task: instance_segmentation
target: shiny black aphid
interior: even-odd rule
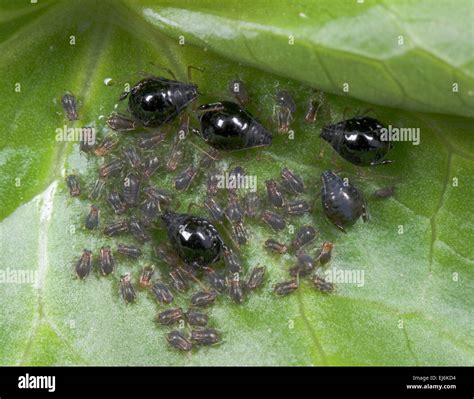
[[[101,196],[103,189],[105,186],[105,180],[98,178],[94,183],[92,189],[89,194],[88,198],[95,201],[99,199]]]
[[[139,258],[142,254],[142,251],[138,248],[130,245],[118,244],[117,248],[117,252],[118,252],[123,255],[130,258],[135,259]]]
[[[341,230],[345,232],[345,227],[353,225],[361,215],[365,223],[368,219],[368,214],[366,208],[365,202],[362,195],[349,181],[345,181],[340,177],[331,171],[324,171],[321,176],[323,186],[322,189],[322,202],[323,210],[328,219]]]
[[[314,270],[316,263],[314,259],[311,256],[304,252],[297,252],[297,264],[289,269],[289,274],[294,277],[301,276],[305,276],[309,274]]]
[[[203,346],[212,345],[218,343],[221,339],[221,334],[217,330],[209,328],[202,328],[200,329],[196,329],[191,332],[191,341],[199,345],[205,345]]]
[[[131,277],[129,273],[126,274],[120,277],[120,290],[123,298],[126,303],[131,303],[135,301],[136,299],[136,294],[132,284],[131,283]]]
[[[244,296],[241,283],[240,281],[240,277],[239,273],[233,273],[235,274],[231,274],[228,280],[229,294],[229,296],[234,303],[242,303],[244,299]]]
[[[292,280],[288,281],[282,282],[275,284],[274,288],[274,292],[276,295],[285,296],[290,294],[296,290],[298,288],[298,284],[296,280]]]
[[[197,267],[202,267],[215,262],[219,259],[221,251],[223,247],[223,241],[213,224],[206,219],[188,214],[180,214],[167,211],[161,216],[167,228],[169,241],[182,260]]]
[[[99,223],[99,216],[100,212],[99,208],[91,204],[89,212],[85,220],[85,227],[90,230],[91,230],[97,227]]]
[[[126,210],[125,204],[123,202],[121,196],[118,192],[113,191],[111,192],[110,192],[108,197],[107,200],[108,202],[111,206],[115,214],[123,214]]]
[[[278,207],[282,207],[284,203],[284,198],[282,193],[278,187],[277,183],[272,179],[265,181],[265,183],[267,194],[269,201],[273,206]]]
[[[163,325],[171,326],[182,320],[184,315],[182,310],[183,309],[178,307],[178,308],[169,309],[159,313],[157,316],[157,322]]]
[[[314,240],[316,236],[316,231],[313,227],[308,225],[304,225],[296,232],[295,237],[293,241],[293,246],[295,250],[297,250]]]
[[[261,217],[264,222],[265,222],[276,231],[281,230],[282,230],[286,227],[286,223],[284,219],[279,215],[271,211],[267,210],[263,210],[261,213]]]
[[[186,281],[182,271],[178,268],[177,268],[170,271],[169,274],[171,284],[176,291],[181,292],[185,292],[187,291],[189,287]]]
[[[169,344],[175,349],[181,351],[190,351],[192,348],[192,343],[181,331],[175,330],[167,334],[166,338]]]
[[[136,206],[138,203],[139,190],[140,184],[140,179],[136,174],[130,173],[123,179],[123,197],[126,204],[130,206]]]
[[[77,102],[75,97],[71,93],[67,93],[62,97],[61,102],[62,106],[70,122],[78,119],[77,106]]]
[[[281,172],[282,182],[282,187],[286,190],[292,193],[296,194],[300,194],[304,192],[304,184],[302,178],[294,174],[293,172],[286,168],[283,168]]]
[[[70,194],[71,197],[79,196],[81,193],[80,181],[78,176],[76,175],[69,175],[66,177],[66,181]]]
[[[325,265],[326,264],[331,260],[332,252],[334,246],[333,243],[329,242],[330,241],[326,241],[322,244],[320,252],[317,258],[317,259],[321,265]]]
[[[359,116],[330,125],[323,127],[320,137],[329,143],[341,157],[356,165],[363,166],[372,166],[390,163],[393,161],[384,159],[391,147],[391,142],[382,140],[383,129],[386,129],[379,121],[373,118],[363,116]]]
[[[192,309],[189,310],[189,311],[185,313],[185,316],[188,323],[192,326],[199,326],[203,327],[207,325],[209,320],[208,315]]]
[[[92,268],[92,253],[90,250],[84,249],[79,260],[77,262],[75,266],[75,271],[77,275],[80,279],[83,279],[88,276]]]
[[[191,305],[197,307],[202,308],[207,307],[214,303],[214,302],[217,297],[217,293],[214,291],[200,291],[193,295],[190,300],[191,301]]]
[[[262,266],[263,267],[255,267],[250,273],[250,275],[245,285],[246,289],[249,290],[254,290],[260,287],[263,283],[265,278],[266,268]]]
[[[142,80],[132,87],[129,93],[122,93],[121,100],[128,96],[128,109],[132,116],[145,126],[151,126],[156,127],[172,120],[177,116],[194,100],[198,97],[197,86],[190,83],[186,83],[168,79],[161,77],[150,77]]]
[[[100,269],[103,275],[107,275],[114,272],[115,268],[115,261],[111,250],[109,246],[103,246],[100,250]]]
[[[264,246],[266,248],[274,252],[276,252],[280,254],[285,254],[288,250],[288,249],[287,245],[280,243],[277,241],[273,239],[269,239],[265,241]]]
[[[141,288],[147,288],[151,286],[151,280],[154,274],[154,266],[152,265],[148,265],[150,266],[145,266],[142,270],[140,274],[139,280],[139,284]]]
[[[104,234],[108,236],[113,236],[126,232],[128,232],[129,228],[128,222],[124,220],[120,220],[111,223],[104,228]]]
[[[227,150],[238,150],[255,147],[271,145],[272,140],[272,136],[271,132],[262,126],[251,114],[236,103],[225,101],[203,105],[199,107],[201,111],[204,111],[200,117],[201,131],[193,131],[211,146],[218,149]]]
[[[174,297],[171,291],[167,285],[160,281],[156,281],[151,288],[151,290],[155,296],[158,302],[163,303],[169,304],[173,301]]]

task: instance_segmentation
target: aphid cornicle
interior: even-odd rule
[[[219,259],[223,245],[223,241],[213,224],[206,219],[188,214],[180,214],[167,211],[162,215],[162,219],[166,226],[170,243],[182,260],[197,267],[202,267],[215,262]]]
[[[107,275],[114,272],[115,268],[115,261],[111,250],[109,246],[103,246],[100,250],[100,269],[103,275]]]
[[[263,283],[265,278],[266,268],[262,266],[263,267],[257,267],[253,268],[247,281],[245,285],[246,289],[249,290],[254,290],[260,287]]]
[[[368,215],[364,199],[361,193],[347,180],[346,181],[331,171],[326,171],[321,174],[322,184],[322,202],[323,210],[328,219],[337,227],[345,233],[345,228],[352,225],[362,216],[364,222],[368,221]]]
[[[190,298],[191,305],[196,307],[203,308],[207,307],[213,304],[215,301],[217,297],[217,293],[214,291],[201,291],[196,293]]]
[[[66,181],[70,194],[71,197],[79,196],[81,193],[80,181],[78,176],[76,175],[71,174],[66,177]]]
[[[325,126],[319,136],[329,143],[339,155],[348,161],[356,165],[363,166],[374,166],[394,162],[389,160],[384,159],[388,152],[392,146],[390,140],[382,141],[382,135],[385,128],[378,120],[370,117],[362,116],[358,116],[351,119],[344,120],[334,124]]]
[[[64,110],[70,122],[78,119],[77,106],[77,102],[75,97],[71,93],[67,92],[62,96],[61,103]]]
[[[97,227],[99,223],[99,219],[100,211],[98,207],[91,204],[89,212],[85,220],[85,227],[90,230],[92,230]]]
[[[168,79],[161,77],[148,77],[138,82],[129,92],[121,94],[120,101],[128,96],[128,110],[135,119],[145,126],[157,127],[172,120],[177,116],[193,101],[199,96],[196,85]]]
[[[174,299],[174,297],[171,291],[168,286],[164,283],[160,281],[157,281],[152,285],[151,290],[158,302],[159,302],[163,304],[167,304],[171,303]]]
[[[270,131],[265,128],[247,111],[237,104],[229,101],[223,101],[210,104],[201,105],[199,108],[203,112],[200,117],[200,132],[194,129],[193,132],[199,136],[211,146],[217,149],[226,150],[238,150],[271,145],[272,139],[272,135]]]
[[[181,331],[175,330],[167,334],[166,337],[167,340],[170,345],[177,350],[182,351],[190,351],[192,348],[192,343]]]
[[[170,326],[175,324],[181,320],[182,320],[184,315],[182,310],[183,309],[178,307],[178,308],[169,309],[159,313],[157,316],[157,322],[163,325]]]
[[[92,253],[90,250],[84,249],[79,260],[77,262],[75,266],[75,271],[77,275],[80,279],[83,279],[88,276],[92,268]]]
[[[277,241],[273,239],[269,239],[265,241],[264,246],[266,248],[274,252],[276,252],[280,254],[285,254],[288,250],[288,246]]]
[[[120,290],[123,298],[126,303],[130,303],[135,302],[136,298],[136,293],[131,282],[131,276],[128,272],[127,274],[121,276],[120,279]]]

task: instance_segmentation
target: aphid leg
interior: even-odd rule
[[[193,69],[202,72],[200,73],[204,73],[204,69],[190,65],[188,65],[187,69],[187,73],[188,79],[191,83],[192,79],[192,71]]]
[[[153,62],[149,62],[150,65],[157,69],[160,69],[166,72],[175,80],[177,80],[176,76],[171,69],[168,68],[158,64],[156,64]],[[148,77],[154,77],[153,75],[149,75],[148,73]],[[146,71],[145,74],[147,74]]]
[[[209,104],[204,104],[199,106],[197,110],[197,112],[217,112],[222,111],[225,107],[220,103],[211,103]]]
[[[364,222],[368,222],[370,220],[370,216],[366,205],[365,200],[364,202],[362,208],[363,209],[362,218]]]
[[[378,166],[392,163],[395,161],[391,160],[382,160],[378,161],[372,161],[370,165],[373,166]]]

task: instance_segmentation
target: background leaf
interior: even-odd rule
[[[329,95],[316,125],[306,125],[302,121],[311,90],[303,81],[330,91],[330,87],[275,69],[270,70],[294,79],[271,74],[267,62],[254,69],[224,57],[222,40],[208,33],[206,48],[177,45],[176,35],[167,36],[143,21],[143,11],[148,6],[161,13],[170,9],[146,5],[135,13],[119,3],[76,2],[42,2],[20,8],[6,1],[1,12],[2,82],[2,109],[1,190],[2,210],[0,263],[3,270],[30,270],[38,272],[36,284],[0,284],[0,364],[171,365],[472,365],[473,353],[472,309],[473,253],[469,238],[474,234],[468,203],[473,194],[472,179],[474,156],[471,119],[404,111],[376,106],[386,100],[374,98],[371,105],[349,98]],[[85,231],[81,225],[89,203],[86,196],[101,161],[79,153],[77,143],[56,142],[56,129],[67,123],[58,102],[65,90],[73,92],[81,101],[80,120],[73,126],[94,125],[102,136],[108,133],[102,116],[113,110],[121,87],[105,87],[104,78],[134,82],[131,72],[154,69],[148,62],[171,67],[180,79],[186,79],[186,65],[202,66],[206,72],[192,75],[204,94],[200,101],[227,97],[227,83],[236,76],[247,82],[252,100],[249,109],[276,132],[272,119],[273,95],[277,86],[290,90],[299,105],[294,124],[295,141],[279,135],[269,149],[227,154],[220,164],[222,168],[239,163],[258,179],[260,193],[267,178],[277,176],[284,165],[303,175],[307,186],[306,199],[316,202],[313,215],[293,220],[295,227],[310,222],[320,231],[319,243],[326,238],[336,244],[332,268],[365,270],[365,285],[339,284],[337,293],[326,297],[304,283],[293,297],[277,298],[271,292],[271,285],[287,277],[287,270],[294,262],[290,255],[277,257],[263,251],[262,244],[269,236],[288,241],[292,234],[275,234],[258,222],[247,222],[252,234],[251,243],[242,250],[246,270],[260,262],[270,269],[266,287],[239,306],[222,297],[211,311],[213,325],[224,332],[224,344],[185,355],[169,350],[163,337],[167,329],[157,327],[153,320],[160,307],[142,292],[136,305],[126,306],[119,297],[117,279],[92,276],[82,283],[73,278],[72,262],[84,247],[95,250],[108,243],[115,247],[115,241]],[[395,126],[421,128],[421,146],[398,142],[390,156],[397,162],[386,167],[361,171],[337,158],[318,137],[321,126],[341,118],[347,106],[351,113],[371,107],[380,119]],[[396,182],[397,195],[386,201],[370,201],[371,223],[358,223],[346,234],[339,233],[321,214],[317,184],[321,171],[331,167],[351,177],[368,197],[373,190]],[[72,170],[81,174],[85,195],[79,199],[69,198],[63,177]],[[182,211],[191,202],[199,203],[204,191],[202,177],[188,193],[179,196]],[[254,22],[264,11],[253,11],[215,9],[227,19],[237,18]],[[150,262],[150,246],[145,246],[146,258],[136,264],[121,260],[117,275],[130,270],[136,277],[141,266]],[[159,174],[155,180],[160,186],[171,187],[174,175]],[[265,38],[271,65],[284,66],[273,62],[273,36]],[[188,163],[200,154],[187,143]],[[453,112],[451,100],[446,100],[438,111]],[[164,156],[168,151],[174,127],[159,154]],[[196,20],[178,21],[189,30]],[[166,273],[166,266],[154,260],[160,273]],[[345,52],[339,62],[348,71]],[[103,221],[112,217],[104,205]],[[69,45],[70,35],[76,35],[76,46]],[[232,47],[233,57],[240,57],[239,48]],[[186,297],[180,297],[177,304],[187,306]],[[21,93],[14,92],[16,82],[21,82]],[[204,144],[193,137],[189,140],[203,148]],[[21,177],[20,187],[15,187],[15,178]],[[399,225],[404,225],[404,234],[398,234]],[[281,26],[269,18],[268,25]],[[292,62],[305,59],[293,55]],[[453,178],[458,178],[459,186],[453,186]],[[427,90],[444,90],[420,85]],[[288,17],[288,28],[295,22]]]

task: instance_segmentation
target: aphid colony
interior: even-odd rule
[[[200,96],[196,85],[149,75],[119,97],[119,101],[128,99],[127,113],[112,113],[106,120],[108,126],[117,133],[110,134],[93,146],[83,137],[79,149],[89,156],[94,155],[102,160],[95,181],[88,191],[88,199],[93,202],[84,218],[84,227],[89,230],[101,230],[104,237],[132,237],[135,244],[118,243],[114,249],[104,244],[96,255],[86,248],[75,263],[75,274],[83,280],[96,268],[100,275],[113,275],[117,267],[116,258],[135,260],[145,255],[143,245],[152,242],[154,260],[167,265],[157,279],[155,265],[143,266],[136,284],[130,272],[120,276],[120,291],[124,301],[130,303],[137,301],[138,290],[148,292],[164,309],[158,313],[156,320],[159,325],[178,328],[167,333],[166,340],[176,350],[189,351],[195,346],[216,344],[222,340],[222,333],[209,326],[209,316],[205,310],[225,294],[233,303],[243,303],[246,296],[263,285],[266,277],[266,267],[258,265],[246,272],[242,266],[238,249],[246,243],[250,235],[245,220],[261,221],[274,231],[285,230],[288,220],[312,212],[311,205],[305,200],[297,197],[305,191],[303,179],[285,167],[278,178],[265,181],[266,197],[262,198],[255,190],[242,195],[236,185],[219,190],[218,181],[223,172],[215,165],[225,152],[271,145],[274,136],[245,107],[249,99],[243,81],[233,80],[228,87],[238,103],[224,100],[198,106],[197,111],[200,129],[192,128],[185,109]],[[323,278],[320,272],[330,262],[333,244],[325,240],[313,256],[305,249],[317,238],[318,232],[311,225],[303,225],[297,231],[291,243],[281,243],[270,237],[263,246],[276,254],[294,253],[296,262],[288,271],[291,279],[275,284],[273,290],[276,295],[287,295],[297,290],[301,278],[309,278],[317,290],[327,294],[334,291],[334,285]],[[380,141],[381,123],[372,118],[356,117],[324,128],[321,135],[345,159],[357,165],[367,166],[388,163],[384,158],[391,145]],[[368,217],[363,195],[352,185],[344,181],[331,170],[321,174],[322,186],[321,193],[323,212],[332,223],[343,231],[362,217],[365,222]],[[280,133],[288,133],[297,106],[288,91],[279,90],[275,97],[274,117]],[[199,178],[205,180],[206,196],[201,204],[189,204],[187,213],[176,212],[179,205],[178,192],[188,190]],[[183,140],[190,130],[210,146],[201,151],[198,160],[183,166],[187,156]],[[78,120],[77,100],[68,92],[61,101],[69,120]],[[175,173],[173,193],[153,185],[154,176]],[[65,178],[71,197],[81,196],[81,182],[78,174],[70,174]],[[310,101],[305,120],[314,123],[322,103],[322,97]],[[227,170],[230,181],[239,181],[247,172],[240,166],[232,166]],[[189,293],[188,309],[172,306],[176,294]],[[157,244],[153,242],[155,229],[165,229],[168,242]],[[179,119],[179,129],[167,143],[166,134],[175,119]],[[192,206],[207,212],[207,218],[191,214]],[[110,220],[101,220],[104,208],[115,216]],[[375,195],[380,198],[389,197],[394,191],[386,190]],[[164,156],[157,150],[168,143],[170,147]]]

